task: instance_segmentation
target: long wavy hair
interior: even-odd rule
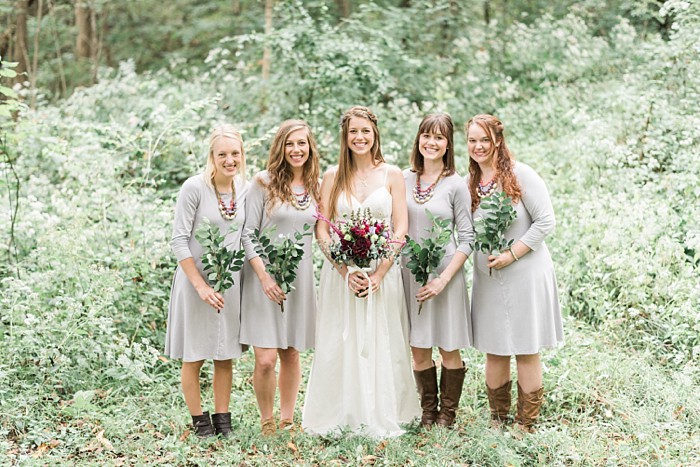
[[[207,160],[203,175],[206,184],[212,188],[214,188],[212,180],[216,174],[216,168],[213,151],[215,143],[221,138],[230,138],[239,141],[241,145],[241,161],[238,168],[237,175],[241,177],[242,180],[245,180],[245,152],[243,146],[243,140],[241,134],[233,125],[227,124],[220,124],[213,128],[209,137],[209,147]]]
[[[351,118],[356,117],[368,120],[374,132],[374,143],[370,149],[372,160],[374,167],[385,161],[381,151],[380,134],[377,125],[377,118],[373,112],[368,108],[363,106],[353,106],[343,114],[340,120],[341,133],[339,163],[330,196],[330,219],[334,219],[336,212],[336,206],[338,198],[341,192],[345,192],[349,203],[352,190],[353,180],[357,169],[357,165],[347,144],[349,128],[349,122]]]
[[[493,115],[481,114],[471,118],[464,126],[465,135],[468,139],[469,128],[474,125],[481,127],[488,136],[491,143],[491,152],[496,156],[496,180],[501,186],[503,190],[515,203],[519,202],[521,195],[521,188],[514,173],[515,158],[506,143],[503,133],[504,127],[501,121]],[[470,179],[468,184],[471,195],[471,209],[473,213],[480,205],[480,198],[477,193],[477,187],[482,175],[480,165],[470,157],[469,168]]]
[[[434,113],[424,117],[419,126],[414,142],[410,160],[411,170],[419,176],[423,174],[424,168],[424,158],[420,151],[419,145],[421,134],[427,133],[440,134],[444,136],[447,140],[447,148],[445,153],[442,157],[444,167],[442,175],[449,176],[455,173],[455,169],[454,154],[453,150],[454,146],[453,138],[454,134],[454,128],[452,119],[450,115],[446,113]]]
[[[285,160],[285,145],[290,134],[298,130],[306,130],[306,134],[309,148],[309,156],[303,167],[303,181],[305,189],[310,193],[314,200],[318,203],[319,199],[319,156],[316,142],[310,127],[307,123],[301,120],[287,120],[282,122],[272,142],[266,167],[269,175],[269,182],[265,185],[268,195],[267,210],[271,209],[276,203],[291,203],[294,196],[291,186],[294,176],[291,165]]]

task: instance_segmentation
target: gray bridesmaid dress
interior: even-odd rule
[[[410,346],[418,348],[429,348],[437,346],[447,351],[470,347],[472,343],[472,330],[470,309],[464,269],[458,271],[438,296],[424,302],[420,315],[418,313],[419,304],[416,299],[416,295],[421,286],[405,266],[408,260],[404,255],[402,273],[406,300],[409,312],[410,332]],[[416,203],[411,193],[416,183],[416,174],[408,169],[403,172],[406,183],[409,227],[408,236],[417,241],[428,236],[433,223],[426,214],[426,209],[439,218],[451,220],[450,229],[455,232],[446,248],[446,253],[437,271],[439,275],[448,265],[457,251],[469,256],[472,251],[469,245],[473,238],[473,231],[470,212],[470,200],[468,188],[461,176],[454,174],[439,181],[431,198],[423,204]]]
[[[553,263],[544,240],[553,230],[555,225],[554,212],[548,192],[543,181],[531,167],[516,161],[514,171],[522,190],[522,198],[514,207],[518,216],[504,236],[508,239],[520,240],[533,250],[501,270],[494,269],[490,277],[487,265],[487,256],[477,251],[474,255],[472,300],[472,323],[474,334],[474,347],[483,352],[501,356],[537,354],[543,348],[553,347],[563,341],[563,328]],[[483,213],[479,207],[473,214],[473,219],[479,218]]]
[[[241,357],[242,347],[239,341],[241,276],[239,272],[233,274],[235,285],[223,293],[225,305],[220,313],[202,300],[182,269],[178,264],[172,284],[165,342],[165,355],[188,362],[193,362],[206,359],[225,360]],[[241,249],[241,237],[245,216],[245,202],[248,186],[244,180],[236,178],[236,200],[238,210],[233,220],[226,220],[220,214],[215,191],[206,183],[202,173],[188,178],[183,185],[177,199],[171,247],[178,262],[190,257],[194,258],[196,267],[204,277],[201,259],[203,249],[193,234],[205,217],[223,232],[227,231],[232,223],[239,225],[236,232],[227,234],[225,238],[226,248]],[[222,200],[228,205],[232,194],[222,194]]]
[[[314,347],[316,315],[316,294],[314,284],[311,235],[304,237],[304,256],[299,264],[293,290],[287,294],[282,314],[279,305],[270,300],[265,294],[261,284],[249,261],[257,256],[251,235],[256,228],[262,230],[275,225],[275,237],[270,239],[274,242],[279,241],[278,235],[292,236],[295,231],[303,232],[303,224],[315,225],[316,202],[312,202],[306,210],[300,210],[290,204],[277,202],[268,213],[268,201],[267,190],[260,182],[269,183],[268,171],[261,171],[252,181],[246,201],[246,221],[242,239],[246,252],[246,263],[243,270],[245,278],[242,294],[241,343],[263,348],[292,348],[301,351]]]

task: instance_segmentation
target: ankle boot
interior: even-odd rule
[[[420,399],[422,410],[421,425],[425,428],[431,428],[438,416],[438,396],[437,373],[437,369],[434,365],[430,368],[419,371],[414,371],[414,376]]]
[[[214,427],[212,425],[209,413],[208,411],[204,411],[202,415],[192,416],[192,422],[194,431],[197,436],[201,438],[206,438],[215,435]]]
[[[518,383],[518,394],[517,413],[515,419],[515,428],[527,433],[535,432],[533,427],[536,422],[539,415],[540,408],[543,402],[543,396],[544,388],[542,387],[530,393],[525,393]]]
[[[212,415],[212,421],[214,428],[216,434],[222,437],[226,438],[230,437],[232,432],[231,425],[231,412],[225,413],[216,413]]]
[[[441,369],[440,388],[440,409],[436,423],[441,426],[446,427],[451,427],[454,423],[456,416],[456,411],[458,407],[466,372],[466,367],[455,369],[446,369],[443,365]]]
[[[496,389],[492,389],[486,385],[490,410],[491,414],[492,426],[497,427],[503,423],[509,421],[509,414],[511,403],[511,393],[512,381],[509,381]]]

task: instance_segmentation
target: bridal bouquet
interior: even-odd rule
[[[327,222],[338,237],[338,241],[331,244],[328,248],[328,253],[333,261],[347,265],[353,265],[361,269],[369,268],[372,261],[392,257],[394,252],[392,244],[397,243],[391,240],[390,226],[384,222],[373,217],[369,208],[355,210],[347,217],[335,224],[318,214],[319,218]]]
[[[303,237],[312,234],[310,225],[304,224],[303,229],[303,233],[295,232],[291,237],[280,234],[278,243],[273,243],[270,236],[274,236],[274,227],[263,231],[255,229],[253,233],[252,238],[255,244],[255,250],[266,265],[266,271],[271,275],[282,290],[286,294],[294,290],[293,282],[296,278],[297,273],[297,269],[304,255]],[[284,301],[280,305],[281,312],[284,312]]]
[[[408,236],[406,238],[406,247],[403,254],[409,258],[406,267],[414,277],[417,283],[424,287],[427,284],[431,276],[439,266],[445,255],[445,246],[449,243],[452,236],[452,231],[449,227],[451,223],[449,219],[441,219],[433,215],[430,211],[426,209],[426,214],[433,223],[431,229],[425,229],[430,232],[428,238],[422,238],[420,243]],[[424,302],[420,302],[418,310],[418,314],[420,315]]]
[[[480,207],[483,212],[483,216],[474,220],[474,241],[472,245],[473,250],[480,251],[486,255],[498,255],[503,251],[511,247],[514,241],[505,239],[505,232],[516,218],[516,212],[512,205],[512,199],[503,192],[497,192],[488,197],[481,200]],[[491,275],[491,267],[488,274]]]
[[[234,250],[229,250],[224,245],[225,236],[221,232],[216,226],[212,225],[208,219],[204,218],[198,227],[195,232],[195,237],[203,248],[202,261],[203,267],[207,280],[213,284],[213,288],[217,293],[222,293],[234,285],[232,273],[238,271],[243,267],[245,254],[244,249]],[[234,222],[229,229],[229,233],[237,231],[237,226]]]

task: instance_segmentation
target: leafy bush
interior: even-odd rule
[[[0,255],[11,259],[0,266],[0,373],[0,449],[11,462],[118,462],[133,458],[145,463],[265,463],[284,456],[302,465],[340,460],[392,464],[470,460],[484,464],[685,463],[697,444],[698,403],[690,396],[698,383],[700,231],[700,160],[700,121],[696,109],[700,95],[698,47],[700,8],[695,2],[667,1],[658,16],[675,21],[668,38],[605,13],[605,35],[588,13],[577,16],[556,13],[540,22],[528,17],[488,26],[449,9],[454,2],[411,2],[411,8],[362,6],[351,19],[338,23],[318,3],[283,2],[273,37],[250,34],[223,40],[202,67],[186,66],[139,74],[131,61],[101,72],[101,82],[51,106],[41,101],[38,110],[21,110],[18,124],[7,120],[4,154],[11,154],[18,185],[13,185],[8,159],[2,165],[0,212],[17,212],[14,237],[0,244]],[[409,434],[386,446],[355,437],[338,441],[305,436],[267,444],[259,441],[254,397],[249,379],[253,358],[244,356],[234,378],[238,435],[231,445],[211,449],[180,440],[187,417],[181,401],[177,364],[159,356],[165,330],[169,288],[176,262],[168,248],[176,193],[183,180],[204,167],[207,131],[218,121],[230,121],[243,131],[250,175],[265,164],[268,143],[282,118],[301,117],[312,122],[327,167],[338,153],[337,117],[348,105],[371,105],[378,115],[387,160],[405,167],[419,119],[429,111],[448,110],[459,123],[480,112],[495,112],[506,124],[509,141],[518,159],[532,165],[548,184],[557,215],[558,229],[548,242],[553,253],[565,308],[568,346],[544,357],[546,385],[552,388],[544,409],[545,430],[521,443],[488,430],[482,376],[483,358],[465,351],[470,365],[459,429],[450,433]],[[271,45],[273,65],[269,83],[260,82],[258,62],[263,44]],[[467,158],[463,139],[456,138],[459,169],[465,174]],[[19,186],[19,210],[9,209],[14,186]],[[10,232],[11,216],[1,216],[0,231]],[[153,414],[180,414],[154,419]]]

